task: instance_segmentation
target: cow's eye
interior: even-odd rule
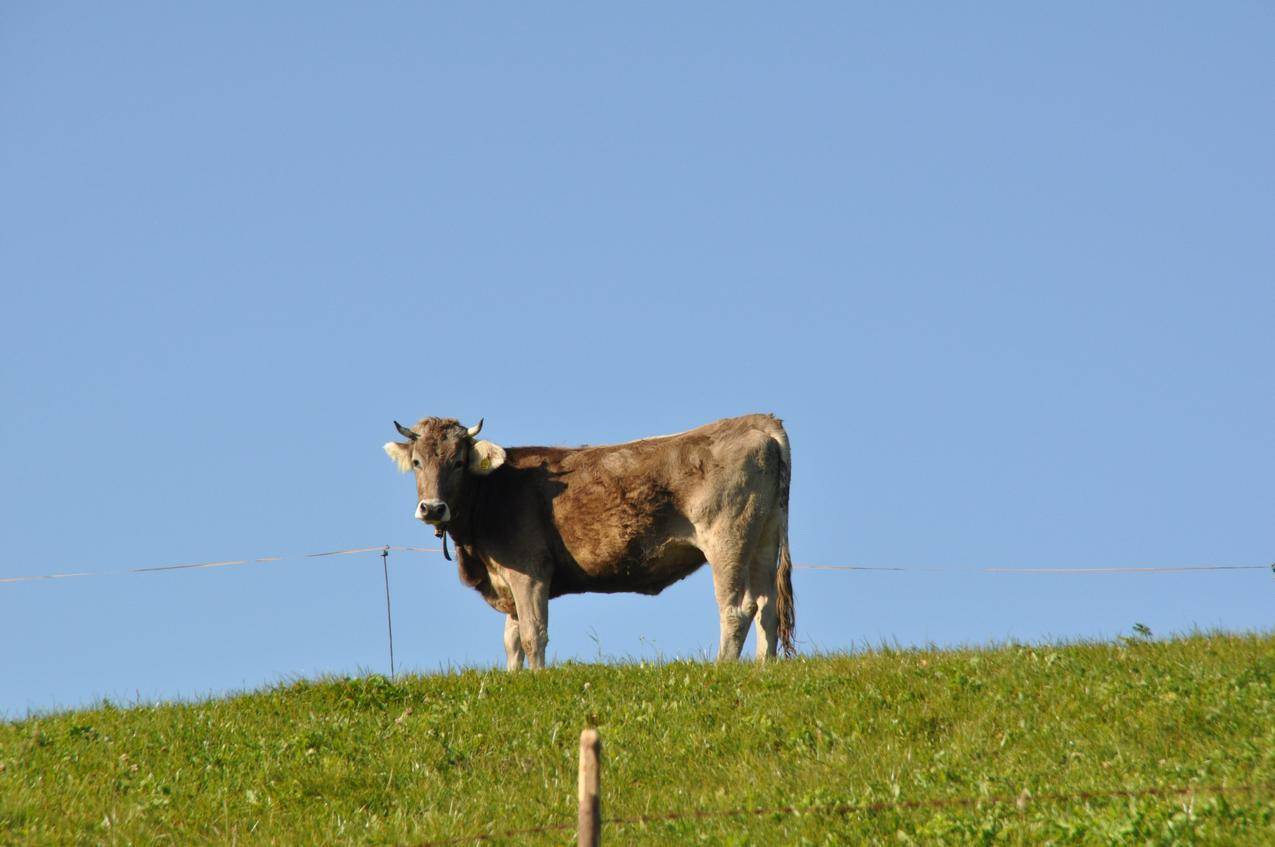
[[[413,466],[417,468],[421,468],[420,461],[416,459],[415,459],[413,459]]]

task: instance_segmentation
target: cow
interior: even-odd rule
[[[446,551],[447,534],[454,543],[459,577],[505,617],[504,643],[508,670],[543,668],[548,637],[548,601],[555,596],[589,592],[632,592],[654,595],[710,562],[720,621],[719,661],[738,659],[753,619],[758,623],[757,660],[775,657],[777,640],[785,655],[792,655],[795,618],[788,533],[791,458],[789,440],[780,420],[766,413],[720,420],[680,433],[603,446],[565,447],[503,447],[478,437],[484,421],[468,428],[454,419],[426,417],[410,428],[393,422],[405,441],[390,441],[383,448],[401,471],[415,473],[418,497],[413,516],[434,528]]]

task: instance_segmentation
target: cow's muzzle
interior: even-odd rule
[[[415,517],[420,520],[429,524],[437,526],[445,525],[450,520],[450,509],[444,501],[438,500],[421,500],[418,504]]]

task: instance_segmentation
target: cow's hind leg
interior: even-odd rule
[[[768,531],[754,549],[749,571],[749,591],[756,603],[755,619],[757,624],[756,657],[759,662],[776,657],[778,618],[775,602],[778,544],[768,526]]]
[[[507,670],[516,671],[522,668],[525,654],[522,645],[518,622],[514,615],[507,615],[504,627],[504,644],[507,661]]]
[[[738,660],[757,608],[756,603],[749,590],[748,567],[747,559],[736,544],[720,544],[705,552],[710,562],[720,621],[720,637],[718,662]]]

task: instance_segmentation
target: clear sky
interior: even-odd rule
[[[802,648],[1116,636],[1142,621],[1160,635],[1201,627],[1270,628],[1275,582],[1263,571],[1143,576],[997,576],[969,572],[983,566],[1262,564],[1275,559],[1275,50],[1275,12],[1268,3],[948,4],[219,4],[33,2],[0,7],[0,576],[289,554],[374,544],[432,545],[432,536],[412,516],[416,490],[381,453],[392,423],[431,414],[486,421],[485,436],[505,445],[602,443],[664,433],[747,411],[773,411],[787,422],[794,450],[791,539],[798,562],[944,567],[953,573],[796,573]],[[387,669],[380,558],[352,556],[213,570],[0,585],[0,711],[10,715],[92,701],[201,695],[310,675]],[[566,598],[551,604],[551,660],[713,654],[718,622],[706,569],[661,595]],[[502,620],[436,555],[391,557],[398,664],[418,671],[502,662]]]

